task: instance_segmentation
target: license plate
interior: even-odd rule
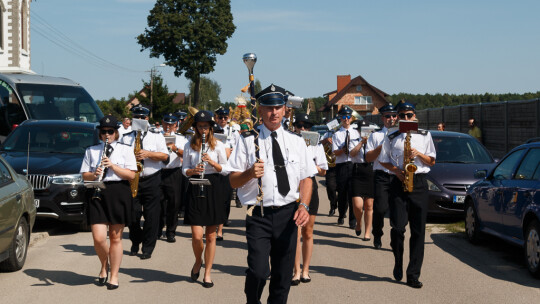
[[[37,209],[38,207],[39,209],[40,204],[40,200],[38,199],[34,199],[34,203]]]
[[[456,203],[460,203],[460,204],[464,203],[465,197],[466,196],[456,195],[453,198],[453,202]]]

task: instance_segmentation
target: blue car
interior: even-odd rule
[[[468,191],[465,200],[465,222],[467,238],[473,243],[479,242],[480,233],[487,233],[524,248],[526,263],[531,274],[536,277],[540,277],[540,142],[529,142],[510,151],[484,179],[472,185]]]

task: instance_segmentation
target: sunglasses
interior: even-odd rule
[[[134,115],[133,118],[138,119],[145,119],[146,116],[144,115]]]
[[[218,116],[219,119],[228,119],[228,116]]]
[[[344,115],[343,114],[342,119],[350,119],[351,117],[351,115]]]
[[[106,134],[111,135],[115,133],[115,130],[111,129],[100,129],[100,134],[103,134],[101,135]]]
[[[388,114],[384,115],[384,118],[393,118],[397,117],[397,114]]]
[[[308,129],[309,127],[310,126],[303,124],[296,124],[296,126],[299,130],[301,128]]]
[[[399,116],[402,120],[403,119],[406,117],[410,119],[411,118],[416,114],[413,113],[400,113]]]

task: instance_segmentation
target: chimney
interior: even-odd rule
[[[351,76],[349,75],[338,75],[337,78],[337,93],[339,93],[351,80]]]

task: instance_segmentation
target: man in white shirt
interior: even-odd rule
[[[374,180],[374,194],[373,227],[374,247],[379,250],[382,246],[382,242],[381,239],[383,234],[384,220],[385,215],[388,209],[391,177],[389,170],[383,167],[378,160],[382,147],[382,143],[388,132],[388,130],[394,126],[397,120],[397,112],[391,103],[378,109],[382,116],[383,128],[380,130],[371,134],[368,140],[366,148],[366,160],[369,162],[373,162]]]
[[[132,131],[131,128],[131,120],[127,117],[126,116],[123,120],[121,127],[118,129],[120,136],[120,137],[124,134],[128,133]]]
[[[428,204],[428,193],[426,175],[435,163],[436,153],[433,141],[430,133],[422,130],[410,132],[410,159],[417,168],[412,177],[413,189],[405,191],[403,183],[406,177],[404,169],[404,150],[407,139],[409,133],[402,133],[398,130],[386,136],[383,142],[379,160],[382,166],[389,170],[392,176],[389,207],[390,211],[391,237],[391,245],[395,260],[393,274],[396,281],[401,281],[403,274],[403,256],[406,225],[409,223],[410,237],[410,260],[406,271],[407,279],[407,285],[414,288],[421,288],[423,285],[419,280],[424,254],[424,246],[425,232]],[[410,121],[416,121],[415,106],[402,100],[396,107],[400,121],[404,125]],[[401,131],[405,129],[400,127]]]
[[[311,176],[317,173],[314,163],[310,158],[304,140],[296,134],[283,129],[282,123],[287,95],[293,95],[280,87],[272,85],[257,94],[256,98],[260,105],[258,110],[264,122],[258,129],[259,135],[255,131],[243,132],[228,162],[231,186],[238,189],[238,196],[243,204],[248,206],[248,215],[246,219],[246,235],[248,247],[248,268],[244,289],[248,304],[260,303],[260,298],[268,277],[271,273],[268,303],[286,303],[292,279],[298,227],[305,225],[309,219],[309,205],[312,188]],[[295,203],[300,197],[301,203]],[[260,186],[263,192],[258,192]],[[257,153],[256,145],[260,148]]]
[[[152,128],[145,132],[137,131],[133,131],[124,135],[121,139],[122,142],[129,145],[134,149],[136,144],[137,132],[141,132],[141,150],[135,155],[138,162],[143,163],[144,168],[140,175],[137,194],[133,201],[133,211],[134,219],[129,228],[129,236],[132,243],[130,253],[131,257],[137,254],[141,245],[142,254],[140,259],[150,259],[156,244],[159,227],[160,205],[160,197],[161,169],[164,162],[168,162],[169,157],[167,147],[163,135],[154,128]],[[131,109],[134,119],[143,119],[148,120],[149,109],[139,105]],[[144,224],[142,230],[140,224],[141,218],[144,214]]]

